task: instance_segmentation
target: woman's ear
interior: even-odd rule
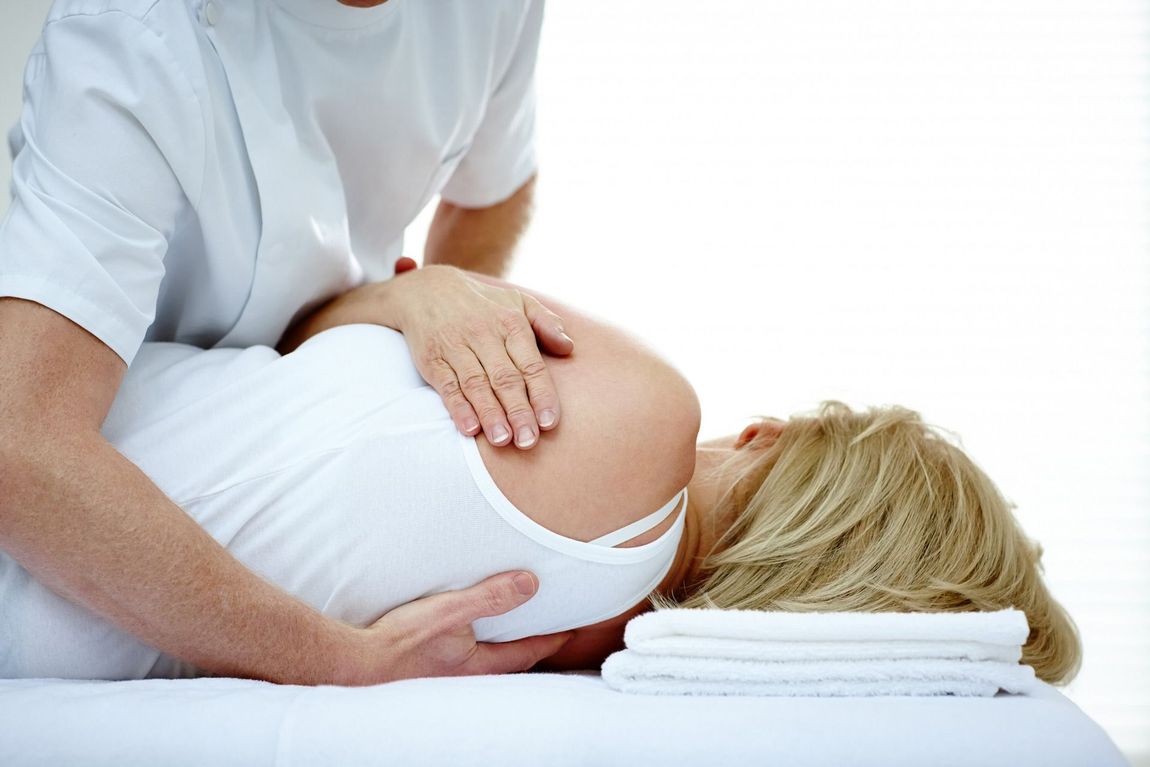
[[[770,447],[779,437],[786,423],[774,418],[761,420],[746,427],[739,435],[735,443],[735,448],[740,449],[762,435],[761,441],[764,447]]]
[[[754,439],[758,434],[760,430],[760,423],[755,423],[746,427],[738,436],[735,443],[735,448],[740,449],[744,447]]]

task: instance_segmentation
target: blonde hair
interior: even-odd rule
[[[1044,681],[1066,683],[1077,673],[1081,652],[1075,625],[1041,582],[1040,547],[1026,538],[996,486],[964,453],[922,422],[917,413],[896,406],[856,412],[840,402],[825,402],[814,416],[791,418],[772,445],[762,433],[750,443],[759,450],[740,450],[719,471],[736,477],[714,512],[735,522],[703,564],[702,577],[675,600],[656,598],[657,606],[708,607],[794,611],[974,611],[1014,607],[1025,612],[1031,629],[1022,657]]]

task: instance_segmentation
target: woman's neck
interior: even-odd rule
[[[669,598],[674,592],[698,582],[704,560],[733,523],[734,519],[719,519],[716,509],[719,498],[727,485],[717,470],[735,451],[731,448],[699,445],[696,449],[696,464],[693,476],[688,486],[688,502],[685,512],[684,529],[675,558],[667,575],[655,591]]]

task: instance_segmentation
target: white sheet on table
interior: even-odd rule
[[[521,765],[690,765],[734,763],[785,764],[797,767],[934,765],[1117,767],[1126,763],[1102,730],[1056,690],[1043,684],[1033,695],[981,699],[937,698],[796,699],[790,698],[654,697],[613,693],[597,675],[533,675],[415,680],[368,688],[302,688],[231,679],[155,680],[124,682],[82,682],[51,680],[0,681],[0,763],[8,767],[48,764],[127,765],[184,765],[304,767],[317,764],[402,765],[480,764]]]

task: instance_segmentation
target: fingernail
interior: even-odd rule
[[[525,573],[520,573],[514,577],[513,582],[518,592],[522,595],[529,596],[535,594],[535,582],[532,576]]]
[[[521,427],[518,432],[516,442],[518,447],[529,447],[534,444],[535,440],[534,432],[528,427]]]
[[[565,340],[573,344],[573,339],[564,332],[561,331],[560,334]]]
[[[507,442],[510,438],[510,433],[504,426],[498,425],[493,429],[491,434],[492,440],[496,445],[501,445]]]
[[[548,428],[555,424],[556,418],[554,411],[550,409],[545,409],[540,412],[538,419],[540,426],[544,428]]]
[[[479,422],[473,418],[465,419],[464,426],[464,430],[467,435],[474,435],[479,430]]]

